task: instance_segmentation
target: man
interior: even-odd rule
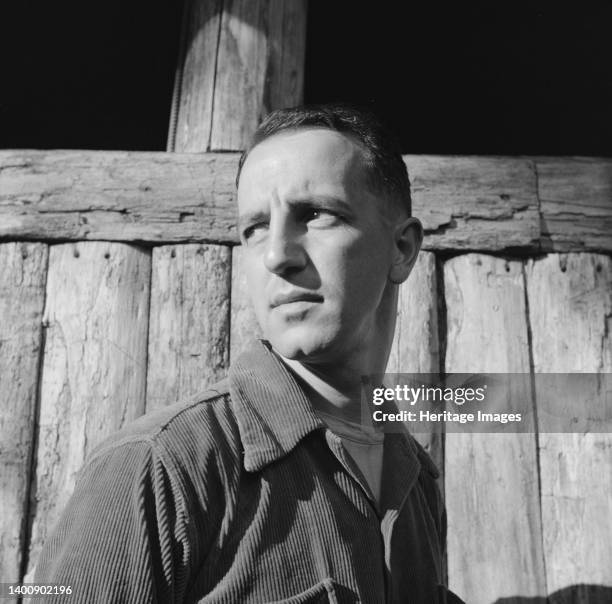
[[[370,115],[351,109],[331,106],[276,111],[263,122],[242,158],[237,180],[240,237],[244,248],[246,273],[255,311],[266,340],[254,343],[232,366],[227,380],[190,401],[141,418],[96,449],[81,476],[69,505],[40,558],[36,580],[69,585],[79,601],[88,602],[400,602],[433,603],[446,601],[442,567],[445,521],[433,463],[408,434],[381,434],[361,421],[361,377],[384,372],[393,337],[399,285],[407,278],[415,262],[422,238],[421,224],[410,215],[410,189],[405,164],[383,129]]]

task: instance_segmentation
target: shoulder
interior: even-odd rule
[[[37,566],[36,580],[75,584],[75,597],[80,601],[149,601],[156,592],[163,601],[180,600],[186,588],[185,577],[200,566],[228,509],[222,495],[235,487],[240,461],[239,448],[232,449],[228,444],[234,437],[226,384],[221,383],[183,402],[143,416],[107,439],[96,448],[79,474],[74,491],[54,531],[46,541]],[[189,569],[188,573],[176,573],[176,569]]]
[[[116,455],[118,450],[139,449],[145,451],[157,458],[170,470],[196,472],[200,469],[209,467],[211,458],[220,458],[225,466],[234,466],[240,463],[242,449],[239,434],[230,399],[228,381],[225,379],[185,400],[155,411],[145,414],[105,440],[93,450],[88,462],[94,465],[98,459]]]

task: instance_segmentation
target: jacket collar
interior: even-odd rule
[[[317,414],[292,373],[273,351],[268,341],[257,340],[252,342],[231,366],[228,374],[231,403],[237,422],[244,451],[244,466],[247,471],[255,472],[286,455],[309,433],[326,427]],[[384,470],[383,483],[382,503],[384,508],[391,507],[398,509],[414,484],[423,465],[436,477],[437,471],[425,452],[404,429],[399,433],[386,434]]]
[[[269,342],[262,340],[258,340],[250,345],[231,366],[229,372],[229,386],[233,410],[236,417],[244,451],[244,466],[247,471],[256,471],[288,454],[302,438],[311,432],[324,426],[291,372],[272,351]]]

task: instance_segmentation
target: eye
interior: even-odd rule
[[[308,208],[304,213],[302,217],[305,222],[315,222],[318,224],[331,224],[340,219],[340,216],[335,212],[331,210],[322,208]]]
[[[267,227],[267,223],[261,222],[249,226],[244,229],[242,233],[242,237],[245,242],[252,240],[256,240]]]

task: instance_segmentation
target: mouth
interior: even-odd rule
[[[322,296],[311,292],[298,292],[290,292],[280,293],[273,296],[270,303],[270,307],[275,308],[280,306],[291,305],[299,303],[320,303],[324,300]]]

